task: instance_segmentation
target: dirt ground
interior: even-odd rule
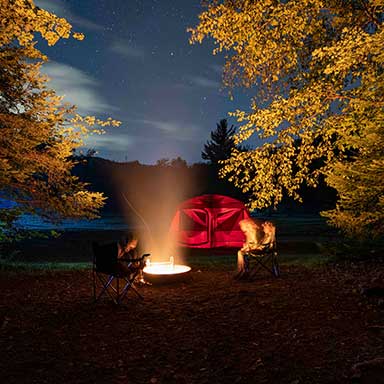
[[[92,302],[91,275],[89,271],[45,272],[0,272],[0,383],[18,383],[262,383],[384,383],[383,359],[384,355],[384,305],[383,298],[364,295],[364,289],[384,282],[383,263],[357,263],[312,269],[283,266],[281,278],[264,275],[251,282],[234,281],[230,270],[193,269],[188,281],[176,285],[148,286],[138,288],[144,297],[143,302],[131,291],[125,305],[115,306],[108,298],[96,304]]]

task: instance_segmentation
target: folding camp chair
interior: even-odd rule
[[[254,250],[250,251],[244,255],[245,270],[249,278],[254,278],[260,270],[264,269],[271,273],[273,276],[278,277],[280,276],[280,270],[278,262],[278,256],[275,235],[271,242],[264,245],[263,249],[259,250]]]
[[[142,295],[137,291],[134,285],[134,281],[140,271],[141,267],[136,265],[140,264],[143,265],[144,259],[150,254],[144,254],[141,258],[135,259],[123,259],[126,267],[120,268],[117,256],[118,252],[118,248],[116,243],[110,243],[102,245],[95,243],[92,244],[93,252],[93,287],[94,301],[97,302],[105,294],[109,295],[112,300],[117,304],[120,304],[127,294],[130,289],[137,294],[139,298],[143,299]]]

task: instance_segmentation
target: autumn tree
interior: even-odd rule
[[[88,134],[101,132],[103,126],[120,124],[110,118],[106,121],[102,121],[92,116],[83,117],[77,114],[75,107],[62,104],[60,96],[56,95],[54,90],[48,88],[47,79],[40,71],[42,64],[49,59],[37,47],[36,35],[38,34],[52,47],[59,39],[72,37],[79,40],[83,40],[83,34],[71,33],[71,26],[66,20],[35,6],[33,0],[0,0],[0,189],[2,197],[15,202],[15,208],[0,210],[0,232],[4,233],[11,228],[14,221],[19,215],[25,213],[38,214],[50,220],[58,220],[62,218],[95,217],[105,198],[102,194],[87,190],[87,185],[71,174],[75,161],[72,155],[74,150],[83,144],[83,138]],[[94,129],[97,124],[101,129]]]
[[[217,0],[206,2],[206,8],[199,16],[199,24],[191,30],[191,43],[202,42],[205,37],[212,37],[216,44],[215,53],[228,52],[223,74],[224,85],[257,89],[248,111],[237,110],[231,113],[241,125],[235,137],[236,143],[242,143],[256,136],[263,141],[262,145],[248,152],[234,151],[230,159],[224,162],[221,174],[253,196],[249,204],[252,209],[278,205],[285,193],[300,201],[300,189],[304,184],[316,188],[321,177],[325,177],[326,182],[337,190],[338,200],[336,208],[323,213],[332,224],[350,234],[369,237],[382,235],[384,218],[382,171],[384,167],[383,153],[384,91],[384,55],[383,0],[259,0]]]
[[[223,119],[218,123],[216,125],[216,129],[210,133],[211,139],[212,140],[208,140],[206,144],[204,144],[204,149],[202,152],[202,158],[208,161],[213,164],[218,164],[219,161],[228,159],[231,155],[231,152],[235,145],[233,136],[235,132],[235,128],[232,124],[229,129],[227,119]]]

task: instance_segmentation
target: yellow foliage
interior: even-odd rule
[[[343,171],[349,170],[350,154],[363,155],[367,148],[371,148],[370,157],[374,154],[375,141],[369,133],[373,131],[372,120],[382,138],[384,115],[384,67],[384,4],[382,0],[369,0],[362,2],[347,2],[336,0],[266,0],[254,1],[232,0],[214,0],[206,2],[206,8],[199,16],[198,26],[189,29],[191,43],[200,43],[206,38],[213,38],[215,45],[214,54],[225,51],[227,55],[224,67],[224,84],[230,87],[241,86],[255,89],[257,94],[247,111],[236,110],[230,114],[238,119],[240,126],[236,139],[236,144],[258,137],[264,141],[263,145],[247,152],[234,152],[229,160],[224,163],[220,173],[244,191],[251,192],[253,196],[249,203],[250,208],[255,209],[278,205],[285,193],[300,200],[300,188],[305,184],[316,187],[321,176],[326,174],[328,183],[338,190],[340,197],[338,212],[329,215],[333,224],[342,228],[345,220],[336,220],[337,213],[349,217],[345,213],[356,203],[357,195],[347,197],[352,204],[345,204],[343,187],[332,179],[332,175],[340,175]],[[383,207],[378,196],[369,208],[376,211],[376,223],[384,218]],[[348,227],[361,226],[361,222],[357,220]],[[372,185],[378,182],[370,171]],[[361,165],[367,168],[367,161],[361,161]]]
[[[83,138],[89,134],[103,132],[102,128],[96,127],[119,126],[120,122],[110,118],[104,121],[91,116],[83,117],[75,113],[75,107],[61,104],[62,97],[56,95],[54,90],[47,88],[47,77],[40,73],[41,64],[48,58],[37,49],[35,36],[37,32],[50,45],[56,44],[59,39],[72,37],[79,40],[84,38],[84,34],[71,32],[71,25],[64,19],[36,6],[32,0],[0,0],[0,126],[1,130],[0,143],[0,181],[2,193],[18,203],[17,214],[24,212],[38,213],[52,220],[68,217],[96,217],[99,208],[103,205],[105,198],[101,193],[87,191],[87,185],[71,175],[71,170],[75,164],[72,151],[83,144]],[[6,220],[10,226],[17,215],[11,215],[3,210],[0,214],[0,221]]]

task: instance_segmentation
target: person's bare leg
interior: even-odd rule
[[[240,272],[244,271],[244,256],[242,251],[240,249],[237,254],[237,264],[238,272]]]
[[[245,269],[244,256],[242,251],[240,249],[237,254],[237,272],[234,277],[236,278],[234,279],[239,279],[244,275]]]

